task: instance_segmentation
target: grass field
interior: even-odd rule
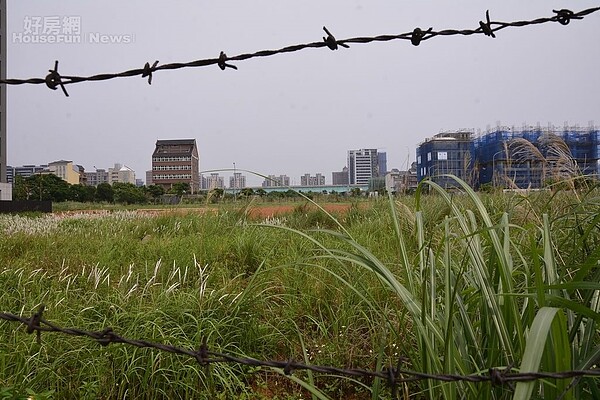
[[[100,331],[109,326],[122,336],[195,349],[205,340],[210,350],[261,359],[295,360],[317,365],[378,370],[402,360],[401,368],[429,373],[474,374],[511,366],[517,371],[555,371],[593,368],[600,357],[599,329],[600,191],[512,194],[449,193],[429,184],[430,192],[402,198],[365,200],[320,209],[308,202],[291,204],[276,212],[255,201],[196,209],[159,211],[111,210],[104,212],[59,212],[49,215],[0,217],[0,311],[28,316],[45,304],[45,318],[61,326]],[[42,334],[41,344],[19,324],[0,321],[0,398],[182,398],[228,399],[391,398],[390,389],[379,379],[350,378],[298,371],[288,378],[281,370],[219,363],[204,367],[187,357],[114,343],[104,347],[88,339],[52,333]],[[407,398],[520,398],[589,398],[599,395],[597,378],[581,378],[572,385],[570,380],[547,380],[498,386],[487,383],[443,383],[433,380],[402,383],[398,394]]]

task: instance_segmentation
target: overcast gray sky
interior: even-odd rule
[[[333,52],[324,47],[235,63],[239,69],[222,71],[216,66],[156,72],[151,85],[139,77],[67,85],[70,98],[39,84],[8,87],[8,165],[41,164],[61,159],[69,159],[90,169],[110,167],[116,162],[128,165],[144,180],[156,139],[195,138],[199,146],[200,170],[236,168],[267,174],[288,174],[296,184],[303,173],[323,173],[330,184],[332,172],[344,168],[348,149],[377,148],[387,152],[388,168],[405,169],[419,142],[443,130],[470,128],[485,130],[488,125],[579,124],[585,126],[591,121],[600,122],[600,12],[565,26],[556,23],[501,30],[495,39],[483,36],[433,38],[414,48],[407,40],[353,46]],[[220,50],[232,55],[321,40],[323,24],[338,38],[409,32],[416,28],[476,28],[489,8],[492,20],[512,21],[553,15],[552,9],[570,8],[575,11],[600,5],[600,1],[397,1],[162,1],[8,0],[8,78],[44,77],[58,59],[61,74],[82,76],[140,68],[147,62],[171,63],[218,57]],[[77,44],[31,44],[22,38],[37,20],[44,22],[52,23],[70,16],[78,20],[83,40]],[[111,35],[128,43],[94,43],[101,35]],[[262,178],[248,176],[248,184],[260,184]]]

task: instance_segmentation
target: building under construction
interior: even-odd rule
[[[425,178],[429,177],[443,187],[447,188],[456,186],[456,181],[446,175],[454,175],[469,183],[472,183],[472,175],[473,167],[472,162],[474,150],[473,130],[459,130],[461,131],[447,132],[440,133],[429,139],[427,139],[418,146],[417,151],[417,179],[420,181]]]
[[[450,173],[459,177],[475,187],[485,184],[513,189],[539,188],[553,182],[580,176],[598,177],[600,173],[600,130],[591,124],[586,128],[575,126],[565,126],[561,128],[553,126],[524,126],[520,128],[500,126],[490,128],[483,134],[467,136],[465,132],[446,133],[437,135],[419,145],[417,150],[418,176],[419,181],[428,177],[445,187],[456,186],[452,181],[439,175]],[[468,147],[470,151],[468,157],[464,152]],[[454,160],[450,160],[450,153],[455,154]],[[462,162],[457,162],[456,156],[461,157]],[[457,148],[463,149],[459,156]]]

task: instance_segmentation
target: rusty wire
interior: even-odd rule
[[[18,322],[26,326],[26,331],[29,335],[36,332],[38,343],[41,343],[41,332],[54,332],[72,336],[82,336],[90,338],[104,347],[112,343],[120,343],[142,348],[150,348],[193,358],[197,363],[203,366],[216,363],[233,363],[247,366],[280,368],[287,375],[291,375],[295,371],[306,370],[318,373],[329,374],[359,378],[378,378],[384,380],[391,389],[395,399],[399,384],[407,382],[425,380],[432,380],[444,382],[469,382],[473,383],[488,382],[495,386],[507,385],[511,387],[513,382],[525,382],[543,379],[576,379],[584,377],[600,377],[600,368],[581,370],[576,370],[553,372],[513,372],[512,366],[499,368],[491,368],[485,373],[467,375],[453,374],[429,374],[400,368],[407,358],[400,357],[396,366],[391,365],[380,370],[370,370],[358,368],[347,369],[330,366],[312,365],[291,360],[261,360],[254,358],[241,357],[209,350],[205,339],[197,349],[184,348],[146,340],[133,339],[122,337],[109,328],[99,331],[89,331],[78,328],[67,328],[61,327],[42,318],[44,308],[42,304],[37,312],[29,317],[20,316],[9,313],[0,312],[0,318],[7,321]]]
[[[147,83],[151,84],[154,72],[165,70],[174,70],[193,67],[202,67],[217,64],[222,71],[228,68],[237,70],[237,66],[227,63],[233,61],[242,61],[254,58],[294,52],[309,48],[319,48],[326,47],[332,50],[336,50],[340,47],[349,48],[349,44],[365,44],[375,42],[385,42],[395,40],[408,40],[417,47],[422,41],[427,40],[440,36],[465,36],[481,34],[495,38],[495,33],[503,29],[511,27],[520,27],[555,22],[565,25],[569,24],[571,20],[579,20],[590,14],[600,11],[600,6],[576,12],[567,9],[553,10],[555,15],[551,17],[544,17],[531,20],[509,22],[491,21],[487,10],[485,21],[479,21],[479,27],[475,29],[466,29],[462,30],[450,29],[435,31],[431,28],[424,30],[418,27],[412,31],[394,35],[382,35],[371,37],[359,37],[337,40],[327,28],[322,27],[326,34],[322,41],[293,45],[274,50],[263,50],[252,53],[246,53],[228,57],[222,50],[218,58],[211,58],[182,63],[159,64],[157,60],[151,65],[147,61],[143,68],[133,69],[117,73],[105,73],[86,77],[62,75],[58,72],[58,61],[56,61],[54,67],[45,78],[15,79],[8,79],[0,80],[0,84],[14,85],[29,84],[46,84],[50,89],[55,90],[60,87],[65,95],[69,96],[64,85],[90,81],[102,81],[117,78],[139,76],[149,79]]]

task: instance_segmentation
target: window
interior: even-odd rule
[[[179,157],[153,157],[152,161],[155,162],[180,162],[191,161],[191,157],[186,156],[183,156]]]

